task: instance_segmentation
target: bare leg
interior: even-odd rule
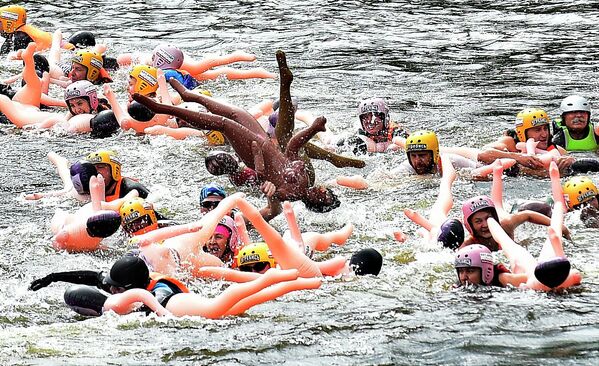
[[[209,70],[195,76],[194,76],[198,81],[207,80],[213,80],[217,78],[222,75],[226,76],[228,80],[248,79],[252,78],[263,79],[272,79],[276,78],[276,74],[270,72],[263,68],[256,68],[244,70],[236,69],[228,67],[224,67],[216,69],[212,70]]]
[[[14,96],[12,100],[39,108],[40,106],[42,90],[41,89],[41,82],[36,73],[34,60],[33,57],[36,46],[35,42],[31,42],[23,52],[22,55],[24,63],[25,63],[23,71],[23,79],[26,83]]]
[[[491,192],[491,196],[492,200],[495,205],[498,216],[500,220],[508,216],[507,212],[503,208],[503,167],[500,162],[496,161],[493,165],[493,178]]]
[[[343,156],[326,150],[312,143],[308,142],[304,146],[306,153],[308,157],[314,159],[325,160],[331,163],[336,167],[340,168],[347,167],[362,168],[366,165],[364,161],[357,159]]]
[[[516,274],[526,273],[530,276],[533,272],[536,266],[537,262],[528,251],[518,244],[513,241],[505,232],[501,226],[493,218],[489,218],[487,222],[492,235],[496,242],[499,243],[504,253],[510,262],[512,272]]]
[[[453,206],[452,185],[456,178],[456,173],[451,161],[448,157],[441,155],[442,175],[438,197],[431,209],[430,218],[429,220],[434,227],[439,228],[447,218],[449,212]]]
[[[195,60],[186,54],[181,69],[186,71],[193,75],[201,74],[212,68],[242,61],[251,62],[256,60],[256,56],[240,50],[237,50],[230,54],[221,56],[215,55],[208,55],[199,60]]]
[[[275,135],[282,151],[285,151],[289,142],[293,135],[294,125],[294,113],[291,96],[290,89],[293,79],[293,75],[287,64],[285,53],[280,50],[276,52],[276,57],[279,67],[280,78],[279,113],[277,124],[275,127]]]

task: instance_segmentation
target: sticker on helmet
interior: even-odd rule
[[[14,21],[18,20],[19,16],[19,14],[12,12],[8,11],[4,11],[0,13],[0,18],[1,18]]]
[[[240,265],[247,264],[245,263],[252,262],[256,262],[260,261],[260,257],[259,254],[249,254],[251,255],[243,256],[240,259]]]

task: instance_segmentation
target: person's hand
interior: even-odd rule
[[[49,285],[53,282],[52,278],[52,274],[46,276],[39,279],[37,279],[31,282],[29,286],[29,290],[36,291]]]
[[[530,155],[515,154],[515,159],[519,164],[528,168],[535,169],[541,169],[545,168],[543,163],[538,157]]]
[[[260,185],[260,189],[263,194],[268,198],[272,197],[276,191],[276,187],[273,183],[269,181],[265,181]]]
[[[575,161],[574,157],[568,156],[560,156],[557,161],[557,165],[560,172],[563,172],[571,166]]]
[[[564,225],[562,225],[562,236],[566,239],[571,241],[572,240],[570,232],[568,228]]]

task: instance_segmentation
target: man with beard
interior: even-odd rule
[[[554,144],[562,147],[569,151],[596,151],[599,147],[599,135],[598,137],[599,128],[590,123],[591,109],[590,104],[586,98],[576,95],[572,95],[565,98],[560,105],[561,115],[561,119],[554,120],[554,135],[552,141]]]

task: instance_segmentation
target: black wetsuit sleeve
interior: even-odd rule
[[[560,128],[554,130],[554,134],[552,138],[552,143],[561,147],[565,148],[566,144],[564,131]]]
[[[128,193],[134,189],[138,191],[139,195],[139,197],[143,198],[147,198],[150,192],[144,185],[129,178],[124,177],[122,183],[120,194],[120,198],[122,198]]]
[[[47,286],[54,282],[66,282],[70,283],[94,286],[103,289],[104,283],[104,276],[103,272],[84,270],[79,271],[59,272],[49,274],[42,278],[32,281],[29,288],[35,291]]]

